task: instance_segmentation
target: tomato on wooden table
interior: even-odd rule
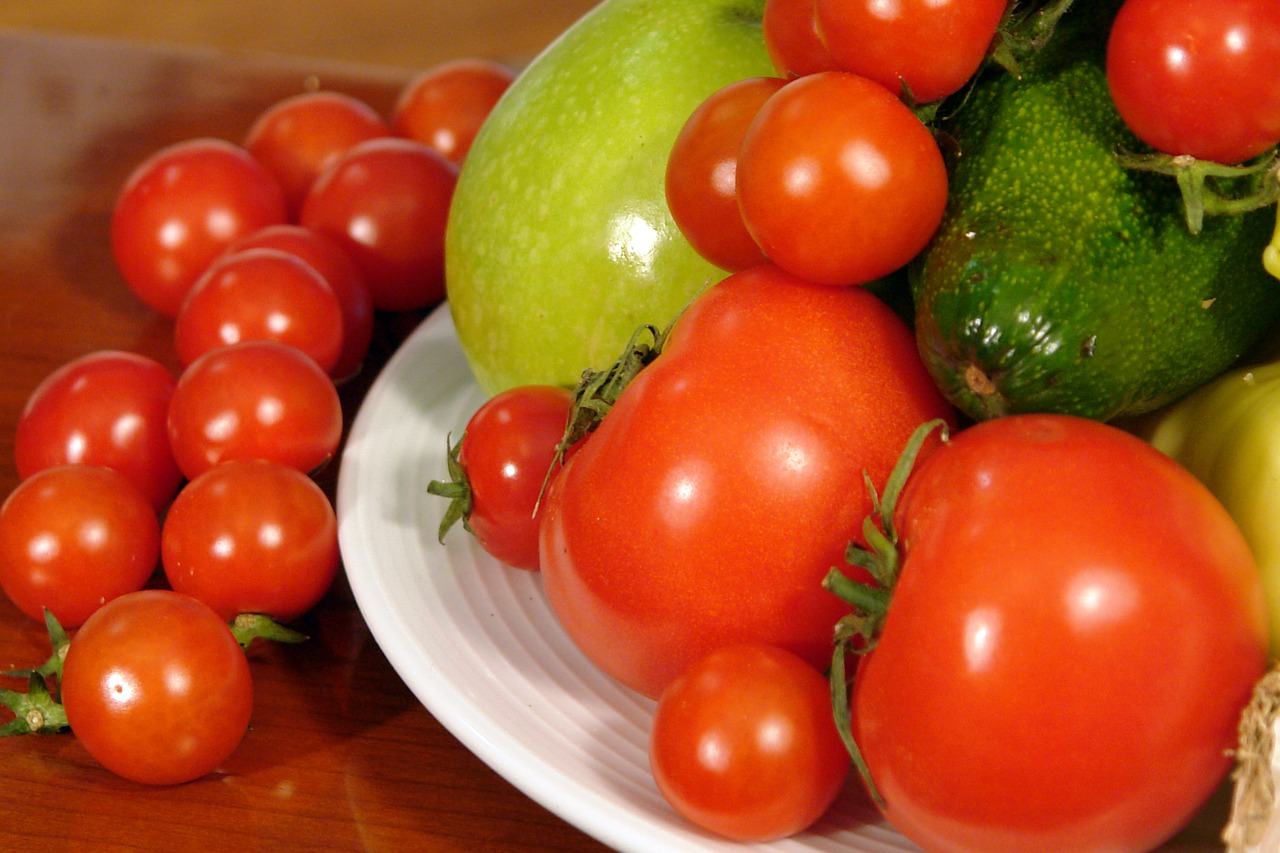
[[[42,620],[47,608],[66,629],[78,626],[107,601],[142,588],[157,569],[160,543],[160,526],[155,510],[132,482],[112,469],[92,465],[70,464],[43,469],[20,483],[0,507],[0,586],[17,607],[33,619]]]
[[[912,471],[893,514],[902,564],[875,648],[860,659],[852,688],[853,731],[890,821],[917,844],[934,851],[1149,850],[1173,835],[1205,801],[1229,769],[1239,716],[1266,664],[1266,622],[1260,578],[1244,538],[1221,505],[1184,469],[1138,438],[1099,422],[1059,415],[1017,415],[978,424],[953,436]]]
[[[664,691],[655,710],[650,737],[650,762],[658,789],[679,813],[703,828],[738,841],[767,841],[791,835],[809,827],[829,809],[846,782],[850,760],[832,717],[828,682],[818,670],[788,651],[761,645],[737,645],[715,650],[686,669]]]
[[[60,681],[62,701],[71,730],[92,757],[109,770],[135,782],[159,785],[179,784],[196,779],[216,770],[244,739],[252,715],[253,687],[247,658],[228,626],[206,604],[171,590],[144,590],[119,597],[101,608],[77,631],[68,647]]]
[[[820,587],[828,568],[842,563],[847,543],[858,536],[869,505],[863,472],[879,483],[887,476],[907,438],[920,423],[952,412],[924,371],[909,328],[884,304],[864,288],[836,288],[811,284],[765,264],[734,274],[699,295],[674,324],[658,356],[628,384],[597,428],[577,448],[544,497],[540,552],[543,582],[551,607],[574,641],[605,671],[640,693],[654,697],[692,661],[729,642],[759,642],[782,646],[821,668],[829,660],[833,625],[848,608]]]
[[[109,467],[123,474],[138,487],[157,512],[163,509],[175,494],[183,478],[170,448],[166,424],[169,405],[177,384],[176,377],[161,363],[140,354],[114,350],[95,351],[64,364],[40,382],[27,399],[16,424],[14,439],[15,461],[19,477],[25,479],[40,470],[58,465],[79,463]]]
[[[127,285],[148,305],[165,316],[175,317],[189,289],[214,259],[243,235],[288,219],[284,194],[276,178],[243,148],[216,138],[199,138],[173,144],[153,154],[134,169],[117,197],[111,220],[111,242],[114,258]]]

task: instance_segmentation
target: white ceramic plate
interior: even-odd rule
[[[462,356],[446,306],[432,314],[399,349],[372,386],[352,426],[341,465],[337,494],[341,549],[353,593],[377,643],[414,694],[463,744],[530,797],[599,840],[622,851],[742,851],[743,845],[721,841],[695,829],[675,815],[656,790],[648,771],[646,740],[653,703],[616,683],[583,658],[560,628],[546,604],[537,574],[507,568],[483,553],[459,528],[440,545],[435,535],[446,500],[427,494],[428,481],[445,477],[446,434],[458,435],[484,398]],[[758,847],[770,851],[849,851],[883,853],[916,849],[878,820],[868,806],[849,795],[812,832]]]

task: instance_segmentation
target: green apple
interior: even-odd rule
[[[490,394],[520,384],[574,385],[585,368],[611,365],[639,324],[667,325],[697,291],[726,274],[695,254],[671,219],[663,196],[666,159],[678,132],[697,105],[716,89],[743,78],[775,74],[763,43],[761,20],[764,0],[605,0],[566,31],[530,64],[494,108],[466,158],[453,199],[446,240],[447,295],[462,349],[481,388]]]

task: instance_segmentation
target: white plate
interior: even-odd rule
[[[427,709],[467,747],[527,795],[602,842],[623,851],[742,851],[745,845],[722,841],[695,829],[675,815],[656,790],[648,770],[646,740],[653,703],[604,676],[571,643],[548,609],[537,574],[507,568],[483,553],[459,527],[439,545],[435,535],[446,500],[427,494],[428,481],[445,477],[446,434],[460,435],[470,415],[485,400],[462,357],[447,308],[438,309],[405,341],[372,386],[352,426],[341,465],[337,491],[341,551],[354,595],[376,641],[398,674]],[[879,821],[866,802],[850,794],[811,832],[757,847],[768,851],[832,851],[883,853],[917,849]]]

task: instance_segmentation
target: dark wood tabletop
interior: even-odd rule
[[[526,797],[469,752],[414,699],[373,641],[341,575],[328,596],[304,622],[311,639],[299,646],[254,647],[250,654],[256,695],[251,731],[219,772],[183,786],[154,788],[124,781],[98,766],[70,734],[0,739],[0,837],[32,849],[141,850],[597,851],[605,848]],[[167,49],[128,43],[0,30],[0,496],[17,485],[13,448],[15,422],[28,395],[45,376],[70,359],[98,349],[129,349],[178,368],[171,341],[172,323],[147,309],[124,285],[111,256],[108,218],[125,176],[147,155],[165,144],[200,135],[239,141],[259,111],[280,98],[318,85],[355,94],[385,113],[409,72],[225,52]],[[0,670],[36,665],[49,653],[45,630],[0,595]],[[381,317],[372,355],[362,375],[340,389],[349,420],[381,364],[419,317]],[[318,477],[332,496],[338,467],[331,466]]]

